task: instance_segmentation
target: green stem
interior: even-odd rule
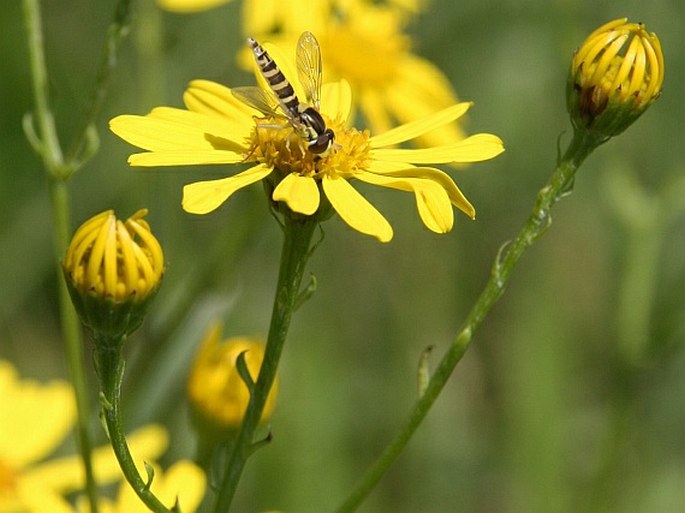
[[[96,348],[96,367],[101,389],[102,405],[102,411],[111,445],[124,475],[127,481],[144,504],[155,513],[170,513],[178,509],[169,510],[150,490],[152,475],[148,483],[141,477],[137,469],[126,440],[121,420],[121,389],[124,371],[124,362],[122,358],[121,351],[125,338],[114,340],[94,334],[94,340]]]
[[[228,511],[247,460],[256,447],[254,440],[255,431],[258,426],[267,397],[275,378],[280,357],[285,341],[293,312],[296,306],[305,265],[310,254],[309,248],[313,233],[319,222],[311,218],[295,219],[285,216],[284,223],[284,238],[278,280],[264,359],[239,433],[227,464],[214,509],[215,513],[224,513]]]
[[[90,429],[90,421],[92,414],[88,391],[89,389],[84,370],[84,356],[80,322],[72,303],[66,284],[62,276],[62,269],[59,263],[66,253],[70,227],[69,218],[69,212],[68,189],[65,182],[51,178],[50,187],[52,206],[55,256],[59,280],[58,289],[61,326],[70,377],[74,390],[77,409],[77,438],[85,476],[85,488],[90,504],[92,513],[98,513],[98,504],[97,484],[94,474],[92,458],[92,452],[93,448]]]
[[[35,108],[35,114],[40,140],[40,152],[45,168],[48,172],[53,221],[53,242],[56,262],[60,262],[65,253],[70,234],[69,207],[68,189],[65,182],[59,179],[60,171],[64,166],[63,157],[48,99],[47,78],[42,31],[41,11],[38,0],[24,0],[23,5],[28,44]],[[79,320],[73,308],[60,268],[58,264],[58,296],[62,335],[64,340],[68,369],[73,387],[77,411],[77,421],[76,436],[85,476],[85,490],[93,513],[98,512],[97,485],[94,475],[92,460],[92,444],[89,428],[91,413],[88,397],[88,389],[83,368],[83,350]]]
[[[513,241],[501,249],[494,264],[490,278],[464,322],[458,335],[441,360],[426,389],[416,403],[396,436],[362,477],[344,502],[335,512],[339,513],[348,513],[356,510],[403,450],[429,411],[469,346],[474,333],[502,294],[513,270],[524,252],[544,233],[551,223],[550,211],[554,204],[572,189],[575,174],[579,166],[599,143],[584,132],[576,131],[568,148],[548,182],[538,193],[534,207],[528,219]]]
[[[47,68],[45,60],[41,13],[39,0],[23,0],[24,17],[27,35],[34,102],[34,116],[37,123],[41,146],[40,151],[47,170],[53,176],[57,175],[59,169],[63,164],[63,157],[54,120],[49,104]]]
[[[75,135],[66,157],[66,162],[71,164],[70,174],[76,171],[92,155],[94,148],[88,152],[88,144],[96,135],[92,128],[100,112],[105,99],[111,73],[117,64],[119,51],[130,30],[132,6],[132,0],[119,0],[116,6],[113,19],[108,28],[100,60],[96,74],[95,82],[89,106]],[[86,151],[84,156],[84,147]]]

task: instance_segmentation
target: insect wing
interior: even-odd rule
[[[259,87],[253,86],[248,86],[244,87],[236,87],[231,89],[232,93],[237,99],[267,116],[283,117],[283,115],[279,110],[279,104],[276,98],[271,94]]]
[[[302,34],[299,39],[296,51],[296,59],[298,76],[300,83],[304,89],[307,103],[318,110],[320,107],[320,95],[322,79],[322,61],[320,47],[318,42],[313,34],[307,31]]]

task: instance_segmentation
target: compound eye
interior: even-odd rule
[[[334,139],[334,133],[331,129],[327,129],[324,133],[320,135],[314,140],[309,143],[308,148],[310,152],[316,155],[321,155],[327,153],[331,147]]]

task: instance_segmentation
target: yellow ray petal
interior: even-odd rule
[[[295,173],[290,173],[279,183],[273,192],[272,197],[274,201],[284,201],[292,211],[306,215],[311,215],[315,213],[319,206],[320,200],[320,194],[314,178],[302,176]]]
[[[415,120],[399,126],[384,133],[370,138],[369,142],[374,149],[396,144],[413,139],[453,121],[462,116],[473,104],[469,102],[462,102],[420,119]]]
[[[398,82],[406,87],[409,91],[419,91],[419,95],[432,103],[433,111],[440,109],[452,104],[457,103],[456,95],[449,81],[439,68],[431,62],[418,56],[411,54],[405,54],[402,62],[398,66]]]
[[[144,167],[167,166],[196,165],[221,164],[232,164],[244,162],[246,157],[242,154],[225,150],[182,150],[176,151],[168,150],[170,151],[150,152],[133,154],[129,156],[128,163],[132,166]]]
[[[454,220],[453,210],[448,194],[440,184],[428,179],[412,177],[404,177],[385,175],[381,175],[365,172],[355,173],[355,177],[364,182],[414,193],[419,214],[426,227],[437,233],[447,233],[452,229]]]
[[[390,119],[382,97],[374,90],[369,88],[360,92],[358,101],[362,112],[370,128],[372,133],[383,134],[390,130],[393,125]]]
[[[234,96],[229,88],[215,82],[204,80],[192,80],[189,85],[183,96],[184,102],[189,110],[219,118],[231,119],[248,125],[252,125],[252,116],[257,114],[257,111],[248,106]]]
[[[367,166],[367,170],[373,173],[399,177],[413,177],[429,179],[439,184],[447,193],[452,204],[458,208],[472,219],[475,219],[475,209],[454,182],[452,178],[446,173],[435,168],[407,166],[406,164],[393,162],[373,161]]]
[[[243,147],[243,142],[250,136],[254,126],[253,116],[219,116],[209,113],[197,112],[169,107],[156,107],[147,115],[152,118],[173,122],[204,133],[207,140],[210,144],[221,146],[221,140],[232,141]]]
[[[345,123],[349,119],[352,107],[352,96],[350,84],[345,80],[341,80],[335,82],[323,84],[321,95],[321,111],[331,119],[339,118]]]
[[[206,479],[201,469],[189,461],[181,460],[172,465],[169,469],[164,472],[155,467],[155,478],[151,487],[152,492],[167,506],[171,508],[177,497],[182,511],[187,512],[195,511],[205,491]],[[122,483],[118,491],[116,504],[118,513],[146,513],[148,510],[127,483]]]
[[[495,157],[504,151],[503,142],[495,135],[482,133],[471,136],[455,144],[423,149],[391,149],[381,148],[372,150],[372,155],[374,159],[396,162],[408,162],[420,164],[429,163],[462,163],[484,161]]]
[[[68,493],[82,488],[85,479],[83,471],[82,461],[76,456],[54,459],[36,466],[26,472],[26,478],[43,484],[46,489],[62,493]],[[157,459],[164,451],[168,444],[168,436],[164,428],[158,425],[149,425],[135,431],[127,436],[129,447],[139,469],[144,474],[143,462]],[[95,449],[93,453],[93,466],[96,480],[103,484],[111,482],[121,477],[121,470],[110,446],[106,445]]]
[[[38,513],[42,512],[59,513],[74,513],[72,506],[59,494],[46,489],[45,483],[38,480],[22,477],[16,484],[17,505],[15,510],[11,505],[6,504],[6,499],[0,500],[0,505],[5,512],[9,506],[9,511],[16,511]]]
[[[325,175],[322,181],[324,191],[329,201],[341,218],[352,228],[362,233],[375,237],[381,242],[387,242],[391,240],[393,235],[392,227],[384,217],[343,178]]]
[[[273,168],[262,163],[236,175],[221,179],[198,182],[186,185],[183,190],[183,195],[182,206],[186,212],[197,214],[206,214],[216,209],[230,197],[235,192],[240,189],[258,181],[267,176],[271,172]]]
[[[157,0],[157,4],[163,9],[173,12],[182,13],[193,13],[208,10],[229,2],[229,0]]]
[[[245,149],[242,143],[249,131],[244,129],[239,131],[229,123],[222,123],[209,117],[177,109],[166,108],[159,110],[155,109],[148,116],[126,115],[117,116],[110,121],[110,129],[117,135],[131,144],[140,148],[151,151],[180,150],[186,149],[203,150],[227,150],[238,152]],[[183,118],[183,122],[178,121]]]
[[[66,382],[58,381],[43,384],[30,380],[20,380],[14,367],[8,362],[0,361],[0,459],[11,468],[21,468],[51,453],[63,440],[72,428],[75,418],[75,406],[72,388]]]
[[[458,103],[457,99],[449,83],[437,68],[429,62],[412,56],[405,56],[404,62],[409,61],[415,64],[419,60],[419,66],[400,66],[399,76],[396,85],[387,91],[388,108],[397,120],[399,125],[423,118]],[[449,123],[444,124],[417,137],[411,142],[418,147],[429,147],[452,144],[466,138],[461,123],[462,117]]]

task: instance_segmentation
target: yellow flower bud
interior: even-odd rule
[[[143,218],[147,213],[147,209],[141,209],[124,222],[115,218],[113,210],[107,210],[86,221],[74,234],[63,262],[63,269],[72,300],[84,324],[97,333],[115,337],[129,334],[139,326],[144,316],[147,306],[157,290],[164,271],[164,259],[161,246],[151,232],[149,225]]]
[[[238,371],[237,362],[239,355],[243,354],[245,363],[251,377],[255,382],[265,353],[263,345],[259,340],[245,337],[235,337],[221,341],[221,325],[217,323],[210,327],[196,356],[189,375],[187,391],[195,419],[202,434],[215,438],[230,437],[241,423],[250,398],[249,389]],[[276,380],[269,394],[262,415],[262,421],[269,418],[274,408],[278,385]]]
[[[608,23],[594,31],[575,53],[571,65],[567,90],[568,109],[575,127],[594,133],[599,141],[603,141],[622,132],[643,113],[650,104],[660,95],[664,78],[664,58],[658,37],[653,33],[648,33],[642,23],[628,23],[625,17]]]

